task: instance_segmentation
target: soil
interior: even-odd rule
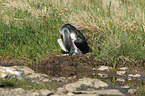
[[[50,76],[65,76],[65,77],[77,75],[78,76],[82,76],[86,75],[84,76],[90,75],[87,73],[91,73],[92,69],[94,66],[96,62],[94,58],[91,56],[88,55],[90,54],[84,54],[86,55],[81,55],[65,56],[52,56],[48,58],[48,57],[42,59],[39,64],[35,66],[31,66],[32,69],[41,73],[48,74]]]
[[[98,65],[93,56],[90,56],[90,54],[78,55],[67,56],[63,56],[63,54],[59,55],[52,55],[43,57],[39,62],[37,61],[32,61],[32,64],[28,64],[27,62],[29,61],[25,60],[18,60],[20,61],[12,60],[0,60],[0,65],[3,66],[15,66],[13,65],[22,66],[26,66],[30,67],[34,70],[40,73],[49,74],[47,75],[54,76],[69,76],[76,75],[81,74],[79,75],[85,74],[86,76],[85,72],[88,73],[88,71],[92,71],[92,67],[93,69],[94,65]]]
[[[77,55],[67,56],[63,56],[63,54],[59,55],[54,54],[56,55],[51,55],[43,57],[39,62],[34,60],[33,62],[32,60],[32,64],[30,64],[26,63],[30,60],[17,60],[19,61],[13,60],[0,60],[0,65],[3,66],[11,66],[15,65],[20,66],[27,66],[31,68],[37,72],[39,73],[43,73],[48,75],[51,76],[62,77],[60,76],[67,77],[76,76],[81,78],[82,77],[91,77],[93,72],[92,71],[93,68],[96,67],[103,65],[112,66],[112,63],[108,63],[104,62],[101,60],[103,62],[100,62],[96,61],[95,57],[91,54]],[[123,62],[118,62],[120,63],[116,66],[119,67],[125,66]],[[131,65],[130,68],[137,69],[132,67],[136,67],[135,65]],[[144,69],[144,67],[141,68]]]

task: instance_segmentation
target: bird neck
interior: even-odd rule
[[[72,40],[77,40],[77,37],[75,33],[71,33],[70,36]]]

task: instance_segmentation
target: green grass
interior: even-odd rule
[[[48,83],[44,83],[36,84],[37,83],[30,81],[32,80],[29,80],[25,79],[27,80],[22,79],[24,80],[19,80],[15,78],[10,78],[12,79],[0,79],[0,88],[23,88],[24,90],[28,90],[33,89],[33,90],[48,89],[53,89],[54,88],[53,85],[47,82]]]
[[[66,23],[70,23],[79,29],[80,29],[87,39],[88,42],[93,51],[93,55],[96,56],[96,60],[112,63],[114,68],[119,61],[131,64],[134,63],[140,65],[144,63],[145,57],[143,53],[145,50],[145,15],[144,17],[145,9],[144,5],[145,1],[143,0],[1,0],[0,3],[0,57],[6,59],[12,58],[19,59],[39,59],[46,55],[53,54],[58,54],[62,51],[57,42],[57,40],[59,37],[59,33],[58,31],[61,26]]]

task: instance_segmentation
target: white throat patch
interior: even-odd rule
[[[75,33],[71,33],[70,36],[72,40],[77,40],[76,34]]]

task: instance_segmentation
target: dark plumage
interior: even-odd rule
[[[59,31],[62,36],[63,42],[60,43],[65,45],[61,45],[60,45],[63,50],[65,51],[67,51],[72,54],[74,52],[76,52],[78,54],[84,54],[90,52],[91,50],[88,45],[88,44],[85,39],[85,38],[81,32],[73,26],[70,24],[66,24],[62,26]],[[60,44],[59,40],[60,41],[62,41],[58,39],[58,43]],[[62,48],[62,46],[66,47],[64,48]],[[64,50],[65,48],[68,50]]]

